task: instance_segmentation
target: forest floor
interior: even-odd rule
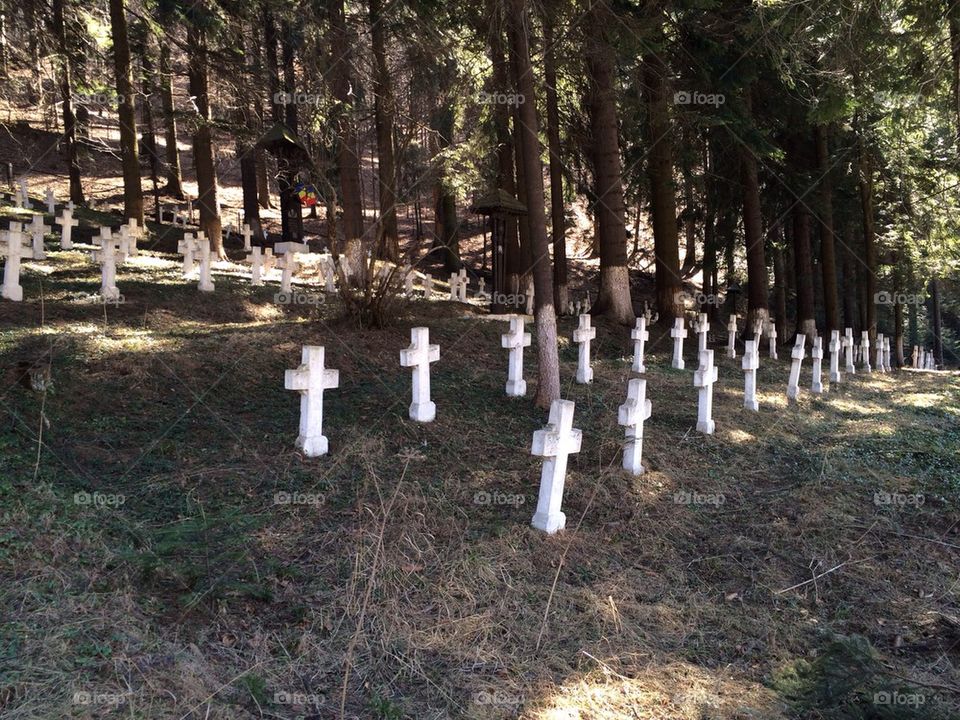
[[[81,251],[59,251],[51,241],[46,261],[24,263],[25,303],[0,302],[0,508],[0,713],[5,718],[520,718],[539,719],[948,718],[960,713],[960,513],[960,375],[915,371],[853,376],[818,399],[805,391],[795,405],[784,399],[789,360],[760,359],[758,414],[743,410],[741,365],[718,349],[714,436],[695,432],[697,400],[691,377],[695,342],[687,342],[688,370],[672,370],[667,328],[652,326],[646,374],[653,413],[645,428],[645,475],[634,478],[620,470],[623,430],[615,422],[630,373],[628,329],[600,324],[594,347],[596,380],[588,386],[574,384],[573,318],[560,318],[563,397],[576,401],[575,426],[583,430],[583,450],[570,458],[564,502],[568,529],[552,538],[530,528],[541,463],[529,454],[532,433],[547,421],[530,400],[505,397],[506,356],[498,338],[507,325],[471,304],[417,300],[403,305],[391,328],[362,332],[343,318],[336,297],[297,307],[275,304],[276,283],[253,289],[237,264],[218,263],[212,295],[181,279],[171,237],[118,268],[121,305],[98,302],[99,270]],[[307,460],[295,448],[299,398],[283,388],[283,370],[297,366],[304,343],[325,345],[327,366],[340,370],[340,386],[325,393],[324,424],[331,454]],[[410,373],[397,360],[416,324],[427,324],[442,356],[431,368],[437,421],[423,426],[407,419]],[[534,392],[535,352],[526,352],[525,373]],[[29,388],[29,371],[51,379],[45,390]],[[84,224],[105,219],[81,210]]]

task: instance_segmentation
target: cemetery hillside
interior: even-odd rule
[[[952,720],[960,718],[960,3],[953,0],[463,0],[246,0],[0,0],[0,717],[4,720]]]

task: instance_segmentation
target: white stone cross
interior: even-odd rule
[[[458,289],[458,298],[460,302],[467,302],[468,280],[465,268],[461,268],[460,271],[457,289]]]
[[[729,320],[727,328],[728,333],[727,352],[727,356],[732,359],[736,359],[737,318],[737,314],[731,314]]]
[[[534,311],[535,288],[533,278],[530,277],[527,284],[525,301],[525,311],[527,315],[533,315]]]
[[[184,278],[192,274],[195,268],[195,253],[198,253],[200,248],[196,237],[191,233],[185,233],[182,239],[178,244],[178,250],[183,256],[182,274]]]
[[[273,248],[269,247],[263,247],[263,267],[262,272],[264,276],[276,267],[276,259],[273,253]]]
[[[822,394],[824,390],[822,382],[822,373],[821,369],[823,356],[822,339],[820,336],[816,336],[813,342],[813,346],[811,351],[812,365],[812,377],[811,392],[814,394]]]
[[[476,295],[477,300],[485,301],[489,299],[489,296],[486,290],[485,283],[485,279],[481,276],[478,281],[479,283],[478,289]]]
[[[798,333],[794,347],[791,353],[792,359],[787,391],[787,396],[789,400],[796,400],[799,392],[799,379],[801,371],[802,361],[806,354],[805,347],[806,335],[803,333]]]
[[[672,362],[672,367],[676,369],[682,369],[685,367],[683,357],[683,341],[687,336],[687,332],[684,326],[684,321],[683,317],[676,317],[673,329],[669,332],[674,341],[674,348]]]
[[[532,341],[531,334],[524,332],[524,318],[520,316],[510,316],[510,330],[501,336],[502,347],[510,350],[509,355],[508,378],[506,384],[506,395],[513,397],[523,397],[526,392],[526,384],[523,378],[523,348],[531,345]]]
[[[586,384],[593,381],[593,372],[590,361],[590,354],[591,342],[596,336],[596,328],[591,327],[591,315],[582,313],[579,317],[579,327],[573,331],[573,341],[578,344],[578,366],[576,374],[576,382],[580,384]]]
[[[23,289],[20,283],[20,274],[21,260],[31,252],[31,245],[27,242],[20,223],[11,222],[8,230],[4,232],[5,242],[2,251],[6,258],[4,268],[3,283],[0,295],[6,299],[18,302],[23,300]]]
[[[41,260],[46,258],[44,246],[44,238],[47,228],[42,215],[34,214],[29,230],[32,240],[32,256],[34,260]]]
[[[45,191],[45,202],[47,206],[47,214],[53,216],[55,215],[55,197],[54,193],[52,189],[48,187]]]
[[[769,325],[768,336],[769,346],[769,357],[774,360],[778,359],[777,348],[777,331],[775,323],[771,322]]]
[[[119,301],[120,293],[116,283],[116,266],[127,258],[124,253],[124,244],[120,238],[113,237],[111,227],[102,227],[99,236],[93,240],[99,249],[93,253],[93,258],[101,264],[101,295],[104,301]]]
[[[701,313],[699,316],[699,322],[696,323],[696,331],[698,335],[698,354],[703,351],[707,350],[708,338],[708,334],[710,327],[707,313]]]
[[[919,346],[915,345],[912,354],[913,362],[912,364],[914,368],[920,368],[920,350]]]
[[[138,228],[138,222],[136,218],[130,218],[127,222],[126,226],[121,226],[121,233],[126,235],[127,241],[127,254],[132,257],[138,256],[138,240],[142,233],[142,228]]]
[[[694,375],[693,382],[695,387],[699,388],[698,397],[698,412],[697,431],[707,434],[713,434],[716,425],[712,418],[713,386],[718,379],[718,369],[714,364],[714,350],[704,350],[699,353],[699,366]]]
[[[201,292],[213,292],[215,288],[214,284],[211,278],[211,249],[209,239],[205,237],[203,231],[199,231],[197,241],[199,247],[200,257],[199,279],[198,288]]]
[[[251,228],[249,224],[245,223],[242,227],[242,235],[244,243],[243,249],[249,253],[252,249],[251,239],[252,237],[252,232]]]
[[[839,366],[840,352],[842,346],[839,331],[835,329],[831,331],[831,339],[829,344],[830,358],[830,383],[838,383],[842,382],[842,377]]]
[[[424,299],[431,299],[433,291],[433,278],[430,273],[426,273],[423,279],[422,284],[424,295]]]
[[[331,294],[336,292],[335,269],[333,258],[328,256],[323,264],[324,282],[325,284],[324,291]]]
[[[754,339],[745,341],[745,351],[742,360],[742,368],[744,371],[744,408],[754,411],[758,411],[759,405],[756,393],[756,373],[759,366],[759,353],[758,348],[760,341],[759,336]]]
[[[531,453],[536,456],[545,458],[542,468],[537,507],[532,520],[532,527],[551,534],[564,529],[566,517],[561,510],[568,455],[579,453],[582,442],[582,431],[572,427],[575,406],[575,402],[557,399],[552,402],[548,423],[544,428],[534,432]]]
[[[436,415],[436,404],[430,400],[430,363],[439,360],[440,354],[439,345],[429,345],[429,327],[413,327],[411,331],[411,345],[407,348],[400,351],[400,363],[402,367],[412,367],[412,402],[409,408],[409,416],[412,420],[420,422],[430,422],[434,420]]]
[[[871,373],[872,369],[870,363],[869,352],[870,346],[869,331],[865,330],[861,334],[861,341],[860,345],[861,349],[861,361],[863,369],[866,373]]]
[[[275,244],[275,252],[283,255],[280,260],[282,271],[280,290],[281,293],[290,293],[292,289],[292,282],[294,274],[297,269],[297,254],[301,253],[305,253],[309,251],[308,245],[302,243],[288,242],[283,242]]]
[[[339,384],[339,370],[324,368],[324,346],[303,346],[301,364],[297,369],[285,369],[285,389],[298,391],[301,395],[299,433],[296,443],[309,458],[325,455],[328,451],[328,438],[323,435],[323,394],[325,390],[337,388]]]
[[[884,336],[882,333],[878,333],[876,342],[875,357],[875,364],[878,372],[885,372],[884,355]]]
[[[851,374],[855,374],[856,370],[854,362],[854,346],[853,329],[849,327],[845,329],[845,334],[842,341],[843,346],[846,352],[845,355],[845,372]]]
[[[568,301],[568,306],[567,310],[569,315],[578,315],[577,308],[572,300]]]
[[[893,368],[891,362],[891,342],[889,337],[886,337],[884,347],[885,356],[885,360],[884,364],[886,372],[891,372]]]
[[[645,344],[649,337],[649,332],[646,328],[647,320],[645,316],[641,316],[636,319],[636,326],[631,332],[631,338],[634,342],[634,356],[633,360],[632,371],[638,373],[645,373]]]
[[[61,216],[57,221],[61,228],[61,239],[60,244],[61,250],[68,250],[73,248],[72,233],[72,227],[79,227],[79,220],[73,217],[73,211],[65,207],[62,211]]]
[[[644,421],[650,418],[652,409],[650,400],[646,398],[646,379],[634,378],[629,380],[627,398],[625,403],[618,408],[618,424],[625,428],[625,442],[623,454],[623,468],[634,475],[639,475],[645,472],[642,462],[643,430]]]
[[[450,289],[450,294],[449,301],[457,301],[459,296],[458,290],[459,276],[457,273],[451,273],[449,281]]]
[[[263,269],[263,257],[262,250],[264,249],[259,246],[252,246],[246,258],[251,262],[251,282],[252,286],[261,286],[264,284],[262,279]]]

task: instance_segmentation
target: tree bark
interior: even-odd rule
[[[651,212],[654,237],[656,297],[661,321],[670,323],[683,312],[677,225],[671,142],[672,129],[670,124],[667,100],[666,75],[668,71],[657,54],[648,53],[642,59],[647,111],[647,132],[650,149],[648,155],[647,168],[651,186]]]
[[[495,103],[493,107],[493,117],[497,143],[497,179],[498,187],[512,197],[518,197],[514,171],[514,145],[509,125],[510,113],[505,103]],[[504,256],[504,292],[516,298],[520,292],[519,284],[520,270],[519,225],[516,214],[508,214],[504,224],[503,252]],[[506,93],[511,86],[510,75],[505,57],[502,35],[499,29],[502,23],[501,3],[491,2],[491,16],[498,18],[491,31],[490,53],[493,70],[493,89]]]
[[[246,129],[246,134],[238,133],[236,147],[240,165],[243,213],[243,220],[250,228],[252,242],[262,246],[265,240],[260,215],[256,146],[253,139],[260,131],[261,121],[254,105],[259,97],[257,90],[260,86],[258,80],[263,72],[258,59],[257,34],[255,30],[246,26],[243,20],[237,17],[236,40],[242,50],[244,59],[241,80],[235,100],[238,110],[238,123],[242,123]]]
[[[399,259],[399,240],[396,204],[397,200],[394,137],[395,102],[386,52],[386,34],[382,21],[382,0],[369,0],[369,16],[374,64],[375,120],[378,156],[377,176],[378,180],[380,212],[378,234],[378,256],[396,263]]]
[[[807,135],[796,134],[789,137],[787,143],[786,154],[793,192],[791,213],[792,229],[792,245],[794,257],[794,268],[796,288],[796,332],[806,334],[810,345],[817,333],[815,318],[815,293],[812,263],[811,236],[811,218],[809,209],[802,198],[808,185],[810,167]]]
[[[858,181],[861,204],[863,230],[865,277],[865,323],[871,342],[876,338],[876,271],[877,267],[875,233],[875,222],[873,210],[873,173],[872,162],[862,136],[858,134],[858,145],[859,155],[858,159],[859,173]]]
[[[337,160],[339,172],[341,201],[343,209],[342,223],[344,247],[343,252],[349,260],[352,272],[361,272],[360,268],[364,265],[364,221],[362,209],[360,174],[360,163],[356,150],[356,137],[353,101],[351,94],[352,58],[344,11],[344,0],[327,0],[330,23],[330,44],[333,63],[329,75],[332,93],[338,104],[337,113],[338,141]]]
[[[568,279],[565,238],[565,207],[563,191],[563,171],[560,157],[561,153],[557,86],[555,47],[553,32],[555,7],[551,4],[545,8],[543,21],[544,39],[544,74],[546,97],[547,139],[548,143],[551,209],[551,229],[553,252],[554,301],[558,312],[563,313],[568,303]]]
[[[783,250],[776,244],[772,248],[774,269],[774,318],[779,336],[782,337],[786,335],[787,319],[786,294],[786,266]]]
[[[116,88],[119,104],[118,111],[124,187],[124,216],[128,219],[135,219],[141,227],[144,220],[135,113],[134,90],[132,76],[125,4],[125,0],[109,0]]]
[[[596,232],[600,257],[600,285],[596,302],[591,310],[592,314],[603,315],[621,324],[633,326],[635,315],[632,304],[628,269],[624,203],[615,86],[615,57],[605,30],[613,24],[607,0],[599,0],[592,4],[586,19],[587,34],[585,52],[588,81],[590,86],[588,111],[592,137],[591,148],[594,170]],[[660,270],[658,266],[657,277],[659,284]]]
[[[295,192],[296,179],[299,168],[299,161],[287,145],[282,145],[277,153],[277,177],[281,216],[281,241],[301,243],[304,237],[303,228],[302,206]],[[294,98],[298,91],[295,74],[295,52],[293,44],[292,27],[287,21],[281,24],[281,42],[283,77],[283,85],[287,95],[287,101],[283,106],[283,116],[282,121],[295,136],[299,134],[298,105]]]
[[[528,34],[529,24],[525,0],[510,0],[510,36],[517,60],[516,67],[517,75],[515,79],[518,91],[526,100],[519,106],[521,123],[517,131],[523,136],[523,160],[528,191],[528,210],[534,258],[532,271],[535,291],[535,321],[537,338],[538,372],[539,377],[535,401],[538,407],[549,408],[553,401],[560,398],[559,364],[551,266],[546,233],[546,219],[542,170],[538,145],[539,122],[536,106],[536,94],[529,52]]]
[[[825,336],[830,337],[832,330],[843,330],[840,324],[839,301],[833,216],[832,194],[833,190],[830,176],[829,155],[829,128],[825,125],[815,125],[815,137],[818,173],[820,178],[820,221],[821,228],[820,251],[825,319]]]
[[[739,144],[739,159],[742,194],[743,222],[747,264],[748,326],[752,328],[758,322],[766,323],[769,318],[769,309],[768,290],[769,280],[766,262],[761,203],[760,199],[757,160],[751,149]],[[748,87],[744,99],[745,109],[752,120],[752,104],[751,91]],[[782,334],[786,329],[780,326],[777,331]]]
[[[162,110],[164,123],[166,174],[167,184],[164,192],[178,199],[185,199],[182,181],[182,172],[178,147],[178,136],[176,114],[172,90],[172,73],[169,44],[162,33],[159,38],[159,84]],[[172,18],[167,21],[172,23]]]
[[[942,331],[942,321],[941,302],[940,283],[939,278],[935,275],[931,280],[929,284],[931,317],[933,338],[933,352],[934,358],[937,368],[942,368],[944,365]]]
[[[188,22],[188,42],[191,49],[188,71],[189,88],[197,110],[192,140],[195,171],[197,179],[198,190],[197,205],[199,209],[199,224],[209,240],[211,249],[218,257],[225,258],[222,239],[222,229],[219,209],[217,181],[211,125],[211,113],[208,89],[208,68],[207,41],[205,33],[195,22]]]
[[[69,44],[67,40],[65,18],[69,0],[53,0],[53,26],[58,45],[59,63],[59,81],[64,129],[63,137],[65,154],[68,166],[70,200],[80,206],[85,202],[83,192],[76,129],[76,120],[73,108],[72,91],[72,63]]]
[[[944,0],[947,15],[952,68],[951,66],[950,84],[952,99],[952,111],[954,122],[954,131],[955,151],[960,157],[960,8],[955,0]]]
[[[850,246],[855,235],[849,223],[845,228],[846,242],[841,243],[843,290],[842,296],[843,312],[843,329],[851,328],[856,332],[860,331],[861,324],[859,319],[858,300],[858,286],[855,256]]]

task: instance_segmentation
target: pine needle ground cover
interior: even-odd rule
[[[4,718],[681,718],[955,718],[960,682],[960,514],[960,377],[943,373],[858,374],[817,400],[805,392],[794,406],[784,398],[789,362],[760,358],[760,413],[743,411],[741,363],[716,353],[715,436],[697,434],[691,339],[687,341],[688,371],[671,370],[668,329],[652,327],[646,375],[654,412],[644,428],[645,475],[635,479],[620,471],[622,430],[615,421],[630,376],[627,330],[600,324],[591,386],[573,384],[577,348],[561,346],[564,398],[576,401],[575,426],[584,430],[583,451],[571,457],[564,500],[568,530],[552,538],[530,529],[541,463],[529,454],[531,436],[547,419],[530,401],[505,397],[506,355],[498,338],[507,325],[448,302],[411,303],[393,328],[363,333],[339,318],[338,301],[289,308],[272,303],[272,291],[218,275],[216,293],[205,296],[179,278],[175,257],[153,254],[120,269],[124,304],[103,306],[89,300],[99,286],[95,268],[61,253],[51,274],[23,273],[29,303],[0,305],[0,359],[5,370],[0,418],[1,571],[0,706]],[[332,452],[322,459],[304,459],[295,448],[299,399],[283,387],[283,370],[296,366],[304,343],[325,345],[328,367],[340,369],[340,388],[325,393],[324,424]],[[426,426],[408,421],[410,372],[397,364],[412,325],[428,325],[442,358],[430,368],[438,420]],[[40,391],[21,381],[28,367],[49,378]],[[526,353],[526,377],[535,383],[535,353]],[[560,334],[569,339],[575,321],[564,317]]]

